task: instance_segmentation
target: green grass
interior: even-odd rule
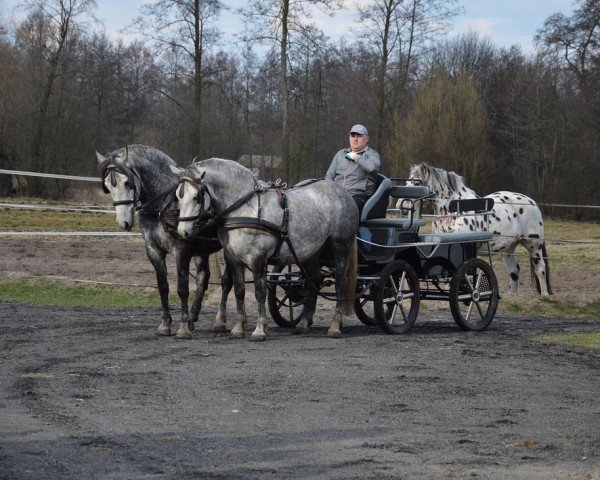
[[[563,345],[569,347],[581,347],[595,349],[600,349],[600,332],[595,332],[597,333],[581,334],[548,335],[539,338],[540,343]]]
[[[5,301],[51,306],[84,307],[118,308],[139,307],[153,307],[160,306],[160,300],[158,292],[153,289],[142,289],[133,287],[113,286],[66,285],[50,282],[37,282],[27,281],[26,283],[20,282],[14,282],[0,283],[0,298]],[[170,300],[173,305],[177,305],[178,299],[171,295]]]
[[[598,318],[600,315],[600,298],[593,299],[589,302],[583,301],[578,301],[555,298],[540,298],[531,305],[526,305],[518,301],[511,301],[504,298],[500,301],[498,311],[500,313],[523,316],[546,317],[560,316],[578,318]]]
[[[0,212],[0,230],[7,231],[81,231],[85,232],[92,231],[121,231],[116,222],[114,213],[66,211],[41,210],[1,207]],[[39,200],[27,201],[23,199],[16,200],[12,199],[0,199],[0,203],[26,203],[39,205]],[[135,231],[139,231],[136,226]]]

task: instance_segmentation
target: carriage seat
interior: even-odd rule
[[[368,199],[365,204],[361,213],[360,222],[362,224],[366,222],[370,219],[381,218],[385,218],[388,201],[389,192],[392,187],[392,183],[390,179],[379,173],[377,175],[376,191]]]
[[[453,243],[470,243],[491,241],[493,237],[493,232],[475,231],[477,232],[470,231],[468,232],[460,232],[442,233],[436,234],[432,233],[419,235],[419,242],[426,243],[440,244]]]
[[[388,202],[390,194],[396,187],[392,187],[392,183],[390,179],[379,173],[377,175],[377,188],[374,194],[368,199],[363,208],[360,219],[360,226],[384,228],[393,228],[399,230],[405,230],[425,225],[425,222],[421,220],[415,220],[411,223],[410,219],[386,218]]]
[[[401,218],[386,218],[387,208],[389,201],[389,197],[399,198],[418,199],[426,196],[431,193],[426,187],[416,186],[393,186],[390,179],[378,173],[378,187],[376,191],[365,204],[361,215],[360,224],[367,227],[388,228],[393,228],[399,230],[409,230],[413,231],[425,225],[425,221],[421,219]]]
[[[450,200],[448,207],[449,215],[430,215],[433,217],[449,217],[454,215],[469,214],[475,218],[475,225],[483,225],[483,222],[487,222],[487,218],[480,222],[478,221],[478,217],[491,211],[494,205],[494,199],[485,197],[485,198]],[[484,242],[493,240],[493,234],[491,231],[477,230],[471,231],[467,231],[444,233],[434,233],[419,235],[419,241],[427,243],[461,243]]]

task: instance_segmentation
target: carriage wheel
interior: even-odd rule
[[[358,297],[354,301],[354,311],[358,319],[364,324],[368,326],[375,326],[380,325],[375,315],[374,308],[373,294],[370,293],[365,296]],[[392,309],[386,307],[386,315],[389,319],[392,313]]]
[[[490,265],[486,262],[478,258],[473,258],[460,265],[450,283],[449,300],[452,314],[460,329],[480,331],[486,329],[494,318],[498,304],[499,298],[498,284],[494,273]]]
[[[385,266],[381,273],[379,281],[375,288],[374,311],[379,324],[386,333],[395,334],[402,334],[408,332],[415,322],[418,314],[420,301],[420,288],[418,276],[410,264],[401,260],[391,262]]]
[[[269,311],[273,320],[279,327],[286,328],[295,328],[300,321],[304,311],[305,287],[302,275],[298,278],[294,278],[286,277],[283,271],[285,267],[274,267],[271,273],[282,273],[282,276],[269,276],[269,281],[267,285],[267,298]],[[291,266],[287,266],[287,272],[291,272]]]

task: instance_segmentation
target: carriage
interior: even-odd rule
[[[494,318],[499,299],[498,284],[492,267],[489,243],[494,236],[487,226],[489,213],[495,202],[490,198],[451,200],[446,214],[430,215],[422,214],[421,202],[433,197],[434,193],[424,186],[393,185],[393,180],[379,174],[377,191],[366,203],[362,212],[357,236],[359,261],[354,311],[359,321],[370,326],[379,325],[388,334],[402,334],[408,332],[416,322],[421,300],[439,300],[449,302],[452,315],[460,329],[480,331],[486,329]],[[333,298],[330,288],[334,283],[334,266],[325,252],[320,259],[321,281],[319,285],[312,285],[299,265],[289,265],[284,268],[275,268],[268,275],[268,307],[272,318],[280,327],[293,328],[300,322],[307,289],[316,288],[322,297]],[[471,231],[438,234],[421,232],[428,216],[437,221],[458,216],[468,218],[473,227]],[[388,210],[389,197],[399,199],[400,209],[393,211]],[[386,215],[391,212],[404,214],[395,218]]]
[[[421,299],[449,300],[452,314],[459,326],[466,330],[483,330],[493,321],[499,298],[497,282],[491,267],[490,245],[493,235],[488,222],[495,199],[488,197],[451,200],[441,215],[431,215],[435,222],[460,222],[459,227],[470,226],[470,231],[438,234],[421,234],[427,216],[422,214],[421,203],[435,196],[435,191],[421,185],[393,186],[391,179],[378,175],[377,190],[366,203],[358,220],[354,201],[343,187],[334,183],[317,180],[304,181],[289,190],[260,182],[250,170],[233,161],[214,158],[192,163],[187,169],[182,169],[160,151],[141,145],[133,145],[114,152],[107,158],[98,154],[103,188],[112,196],[117,212],[117,223],[127,230],[133,226],[135,211],[139,211],[148,256],[155,268],[163,309],[163,320],[157,332],[164,336],[172,332],[164,258],[167,252],[174,252],[178,265],[178,290],[182,315],[177,337],[190,339],[208,281],[208,255],[223,248],[227,262],[219,311],[213,331],[225,331],[225,306],[232,284],[236,290],[237,321],[230,333],[233,338],[243,338],[246,327],[246,313],[244,303],[244,278],[246,269],[252,270],[259,316],[251,341],[264,341],[267,335],[266,300],[273,320],[282,327],[296,327],[300,333],[306,333],[312,322],[318,296],[336,299],[336,311],[327,335],[336,338],[340,336],[343,316],[354,312],[366,325],[380,325],[387,333],[406,333],[415,323]],[[188,314],[188,274],[190,258],[197,255],[197,291],[192,309]],[[399,199],[400,210],[407,213],[403,218],[387,218],[389,197]],[[176,212],[177,232],[163,223],[166,214]],[[489,261],[478,257],[484,247]],[[269,274],[267,264],[276,265]],[[499,201],[506,210],[503,196]]]

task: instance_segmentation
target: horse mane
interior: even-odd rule
[[[233,160],[218,158],[214,157],[207,159],[193,162],[193,166],[197,169],[205,168],[213,172],[217,178],[212,178],[219,183],[218,179],[219,177],[226,178],[238,178],[243,181],[251,181],[252,189],[258,181],[255,174],[248,168]]]
[[[466,195],[472,195],[477,198],[477,194],[473,190],[466,186],[464,177],[452,171],[447,171],[441,168],[433,166],[425,162],[413,166],[410,172],[410,178],[421,178],[424,184],[428,186],[439,195],[450,198],[455,197],[462,197]]]

